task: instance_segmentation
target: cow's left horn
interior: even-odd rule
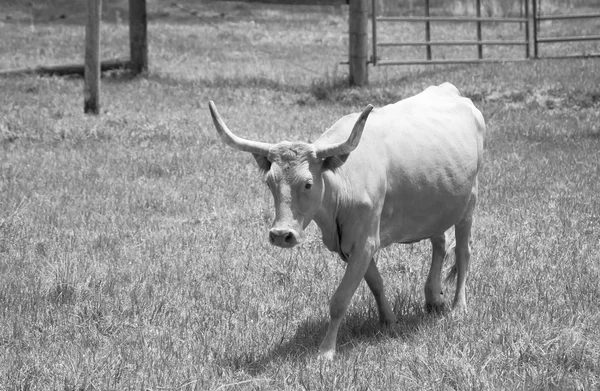
[[[272,144],[245,139],[237,136],[230,131],[219,114],[213,101],[209,101],[209,107],[214,125],[222,140],[228,145],[242,151],[264,156],[268,156],[269,150],[271,148]]]
[[[339,143],[319,147],[316,152],[317,157],[323,159],[332,156],[338,156],[347,154],[353,151],[358,145],[360,141],[365,124],[370,113],[373,108],[373,106],[369,104],[363,111],[356,122],[350,135],[347,140]]]

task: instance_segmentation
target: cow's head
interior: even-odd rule
[[[275,144],[266,143],[244,139],[233,134],[224,123],[212,101],[208,105],[214,124],[222,140],[230,146],[239,150],[252,153],[260,168],[266,175],[266,180],[274,198],[276,216],[269,233],[270,243],[280,247],[292,247],[304,240],[304,229],[314,217],[321,205],[324,193],[323,172],[339,165],[358,145],[368,116],[373,107],[368,105],[357,120],[350,135],[347,140],[329,145],[319,145],[301,142],[282,142]]]

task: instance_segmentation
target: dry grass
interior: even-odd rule
[[[281,14],[281,10],[232,10],[223,19],[217,14],[203,22],[180,14],[178,8],[150,23],[151,69],[147,76],[133,79],[117,74],[103,78],[102,116],[86,118],[82,113],[82,80],[66,78],[3,78],[0,94],[0,388],[10,390],[87,389],[216,390],[277,389],[517,389],[594,390],[600,388],[600,286],[600,220],[598,154],[600,147],[600,90],[594,81],[600,71],[599,60],[543,61],[521,64],[371,69],[371,87],[351,90],[340,85],[345,69],[335,63],[345,54],[345,18],[334,13]],[[430,256],[428,243],[392,247],[380,252],[377,258],[399,322],[392,330],[379,330],[375,305],[366,287],[360,286],[338,337],[339,354],[331,364],[317,360],[316,350],[328,324],[327,302],[342,273],[341,262],[322,247],[318,230],[311,225],[307,244],[290,252],[269,246],[265,237],[272,216],[270,195],[259,176],[252,158],[226,148],[216,137],[205,104],[214,99],[231,128],[249,137],[269,141],[284,139],[313,139],[340,116],[370,103],[382,105],[444,81],[453,82],[480,107],[488,122],[485,164],[481,177],[481,200],[474,229],[474,255],[468,289],[469,315],[436,317],[424,314],[422,290]],[[34,62],[55,63],[81,59],[82,26],[75,23],[36,23],[6,22],[1,22],[0,69]],[[105,54],[122,53],[126,29],[118,23],[105,30]]]

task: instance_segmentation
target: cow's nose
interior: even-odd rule
[[[271,244],[276,246],[283,247],[292,247],[297,244],[297,240],[296,236],[293,231],[288,229],[284,229],[272,228],[269,233],[269,239]]]

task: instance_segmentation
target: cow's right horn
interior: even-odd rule
[[[228,145],[242,151],[264,156],[268,156],[269,150],[271,148],[272,144],[249,140],[237,136],[230,131],[219,114],[213,101],[209,101],[209,107],[214,125],[222,140]]]
[[[353,151],[358,146],[368,117],[373,108],[373,106],[369,104],[363,111],[358,118],[348,139],[339,143],[318,147],[316,153],[317,157],[323,159],[332,156],[337,156],[347,154]]]

